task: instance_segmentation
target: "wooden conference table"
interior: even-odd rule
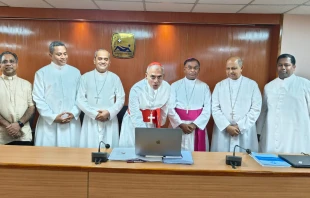
[[[193,152],[194,165],[174,165],[158,163],[130,163],[113,161],[97,165],[91,162],[91,153],[97,149],[62,148],[44,147],[6,146],[0,146],[0,198],[17,198],[22,197],[29,198],[42,197],[47,198],[51,197],[76,198],[117,197],[161,197],[176,197],[180,198],[205,197],[310,197],[310,169],[278,168],[261,167],[249,155],[237,153],[243,157],[243,165],[234,169],[225,164],[225,153],[209,153]]]

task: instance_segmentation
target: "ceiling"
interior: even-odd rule
[[[132,11],[149,11],[172,12],[188,12],[211,13],[255,13],[278,14],[303,14],[310,15],[310,0],[0,0],[0,6],[19,7],[46,8],[85,9],[115,10]]]

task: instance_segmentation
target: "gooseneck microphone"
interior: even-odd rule
[[[250,149],[246,149],[238,145],[235,145],[233,153],[233,156],[235,156],[235,151],[236,147],[238,147],[246,151],[247,154],[251,154],[251,150]]]
[[[98,148],[98,152],[100,152],[101,144],[104,144],[106,149],[110,148],[110,144],[107,144],[102,141],[100,141]]]
[[[235,169],[236,167],[234,166],[241,166],[242,161],[242,157],[236,156],[235,155],[235,151],[236,147],[238,147],[246,151],[247,154],[251,154],[251,150],[250,149],[246,149],[238,145],[235,145],[234,147],[233,156],[227,155],[226,156],[226,163],[227,165],[231,165],[233,169],[234,168]]]
[[[100,152],[101,146],[101,144],[104,144],[106,149],[109,149],[110,148],[110,144],[106,144],[105,142],[101,141],[100,140],[98,148],[98,152],[92,152],[92,162],[95,162],[96,166],[97,164],[101,164],[103,162],[107,162],[108,160],[108,156],[109,156],[107,152]]]

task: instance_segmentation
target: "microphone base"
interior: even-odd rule
[[[241,166],[242,161],[242,157],[236,156],[232,156],[226,155],[226,164],[228,165]]]
[[[104,152],[92,152],[91,159],[93,160],[91,161],[96,163],[94,164],[99,164],[103,162],[107,162],[108,160],[108,153]]]

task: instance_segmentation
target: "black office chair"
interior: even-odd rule
[[[80,116],[79,115],[80,119],[81,125],[83,124],[84,115],[85,115],[83,111],[81,111]]]
[[[123,117],[126,112],[128,108],[128,106],[123,106],[123,107],[119,113],[117,115],[119,127],[119,134],[121,130],[121,128]]]
[[[32,138],[31,145],[34,145],[35,139],[35,116],[37,112],[35,109],[35,113],[30,117],[29,122],[28,120],[32,133]]]

